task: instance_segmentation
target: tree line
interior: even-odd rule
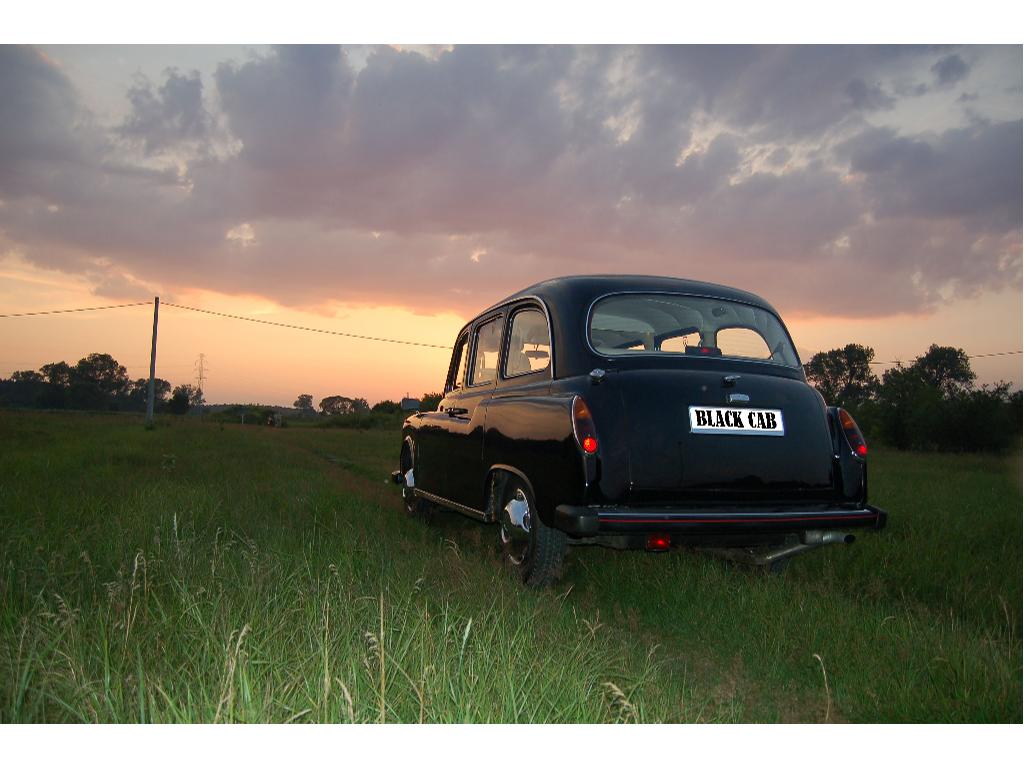
[[[399,415],[403,413],[401,403],[390,399],[379,401],[371,407],[365,398],[352,398],[339,395],[331,395],[320,400],[318,408],[314,408],[312,394],[299,394],[292,406],[310,417],[318,413],[324,416],[343,416],[367,413],[373,413]],[[420,410],[435,410],[443,396],[441,393],[425,393],[420,399]]]
[[[15,370],[9,378],[0,378],[0,407],[145,412],[148,395],[148,378],[130,379],[126,368],[107,353],[91,353],[72,365],[64,361],[48,363],[35,370]],[[300,394],[293,406],[307,415],[341,416],[367,413],[402,414],[400,403],[392,400],[381,401],[371,407],[366,399],[333,395],[322,399],[315,409],[312,394]],[[173,386],[166,379],[156,378],[154,382],[155,410],[162,413],[183,414],[205,402],[202,391],[192,383]],[[435,408],[442,395],[435,393],[423,395],[423,400],[431,408]]]
[[[853,343],[841,348],[817,353],[804,365],[807,380],[820,391],[827,404],[842,406],[853,414],[867,437],[901,449],[956,451],[1004,451],[1018,444],[1022,426],[1022,393],[1005,382],[979,386],[964,349],[934,344],[907,365],[898,364],[877,377],[873,369],[874,349]],[[148,378],[130,379],[125,367],[108,354],[93,352],[72,365],[63,361],[49,363],[36,370],[15,371],[8,379],[0,379],[0,406],[57,409],[145,411],[148,392]],[[315,410],[311,394],[301,394],[293,406],[307,414],[334,417],[373,413],[399,416],[402,412],[400,402],[385,400],[370,406],[365,399],[334,395],[323,398]],[[166,379],[155,379],[155,402],[157,412],[182,414],[203,403],[203,392],[189,383],[173,387]],[[434,410],[443,395],[436,392],[421,396],[421,410]]]
[[[844,347],[815,354],[804,367],[807,380],[818,389],[829,405],[841,406],[850,412],[868,437],[900,449],[955,451],[1004,451],[1018,444],[1022,427],[1022,392],[1012,392],[1009,382],[978,386],[969,358],[963,349],[932,344],[925,353],[906,365],[898,364],[878,377],[872,368],[874,349],[858,344],[849,344]]]
[[[148,397],[148,378],[130,379],[125,368],[107,353],[91,353],[73,365],[63,361],[45,364],[37,370],[14,371],[9,379],[0,378],[0,406],[58,409],[129,411],[145,411]],[[166,379],[156,378],[154,382],[156,411],[182,414],[203,403],[203,392],[192,384],[183,384],[173,387]]]

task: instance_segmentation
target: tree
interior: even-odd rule
[[[9,380],[0,380],[0,402],[6,405],[25,407],[41,406],[46,407],[46,397],[50,386],[37,371],[24,370],[14,372]]]
[[[19,371],[14,371],[11,376],[11,380],[18,383],[37,384],[44,382],[44,378],[39,372],[32,370],[23,370]]]
[[[818,389],[829,405],[838,405],[850,408],[862,404],[874,396],[879,386],[879,380],[870,367],[874,357],[874,350],[870,347],[852,343],[840,349],[835,349],[815,354],[805,366],[805,373],[809,382]]]
[[[935,387],[948,397],[971,390],[977,375],[971,370],[969,358],[963,349],[932,344],[924,355],[915,359],[911,367],[926,385]]]
[[[73,407],[99,409],[115,407],[118,400],[123,399],[129,390],[130,382],[125,367],[117,362],[111,355],[103,353],[93,353],[78,361],[71,373],[70,398]]]
[[[132,382],[126,401],[131,409],[145,410],[148,400],[148,378],[140,378]],[[154,379],[154,404],[157,409],[166,402],[172,388],[169,381],[159,378]]]
[[[44,364],[39,370],[47,382],[55,386],[66,388],[70,386],[73,369],[65,361]]]
[[[313,397],[311,394],[300,394],[293,404],[294,407],[305,412],[314,412]]]
[[[421,398],[420,411],[431,411],[436,410],[440,402],[444,397],[443,393],[436,392],[434,393],[425,393]]]
[[[339,395],[324,397],[319,404],[319,409],[322,414],[326,416],[337,415],[341,413],[343,406],[342,401],[347,399]]]
[[[370,410],[368,403],[364,398],[351,398],[338,395],[334,395],[321,400],[319,406],[322,413],[329,416],[340,415],[346,415],[358,413],[364,413]]]
[[[339,395],[335,395],[326,397],[320,401],[319,407],[322,414],[327,416],[346,415],[352,412],[352,399]]]
[[[171,413],[178,414],[184,414],[188,412],[190,408],[200,405],[203,402],[202,397],[202,392],[198,387],[188,384],[183,384],[174,388],[172,395],[168,403],[168,407]]]
[[[401,414],[402,410],[400,404],[392,400],[383,400],[374,405],[371,410],[376,413],[395,414]]]
[[[907,449],[918,443],[932,428],[934,419],[938,418],[942,398],[939,390],[927,386],[914,368],[898,365],[885,372],[879,390],[878,399],[880,431],[886,442],[896,448]]]
[[[56,408],[64,408],[69,405],[70,391],[74,369],[65,362],[61,361],[43,365],[39,370],[47,383],[47,388],[36,403],[39,407]]]
[[[933,345],[908,367],[898,366],[886,372],[881,385],[878,400],[880,431],[888,443],[898,448],[951,451],[1005,451],[1019,440],[1021,426],[1020,393],[1010,394],[1010,384],[1002,382],[990,386],[974,387],[975,375],[963,350]]]

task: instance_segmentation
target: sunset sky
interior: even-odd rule
[[[496,300],[549,276],[589,273],[645,273],[709,280],[754,291],[779,308],[803,357],[853,341],[874,347],[878,361],[910,360],[935,342],[978,354],[1022,350],[1022,55],[1020,46],[865,47],[585,46],[527,47],[457,46],[235,47],[1,46],[0,53],[0,314],[140,301],[159,294],[162,301],[323,329],[449,345],[462,322]],[[199,352],[209,359],[208,401],[290,404],[300,392],[382,400],[441,388],[448,352],[267,327],[167,307],[161,311],[158,375],[176,384],[191,381]],[[148,374],[151,308],[0,320],[0,375],[98,351],[112,353],[136,378]],[[971,361],[981,382],[1022,381],[1020,354]]]

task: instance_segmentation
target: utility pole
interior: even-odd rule
[[[204,353],[200,353],[195,366],[199,401],[198,404],[200,419],[202,419],[203,409],[203,388],[206,375],[206,357]]]
[[[146,415],[145,423],[147,427],[152,427],[154,419],[155,391],[155,374],[157,347],[158,313],[159,313],[159,296],[154,296],[154,308],[152,337],[151,356]]]

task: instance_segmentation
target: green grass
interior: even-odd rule
[[[357,722],[872,721],[1021,721],[1021,459],[872,452],[872,500],[893,513],[885,533],[864,535],[851,547],[822,549],[799,558],[777,578],[684,550],[662,555],[573,548],[563,582],[553,591],[526,591],[500,566],[493,529],[447,514],[432,528],[405,519],[396,487],[386,482],[399,443],[396,430],[267,429],[169,420],[148,432],[133,418],[0,412],[0,717],[3,721],[166,722]]]

